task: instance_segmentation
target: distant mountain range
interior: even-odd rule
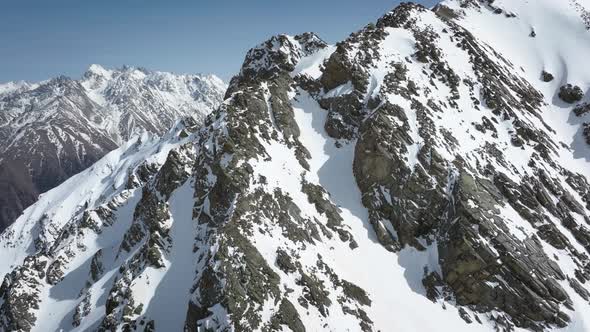
[[[13,82],[0,85],[0,139],[3,143],[0,148],[0,231],[16,219],[26,207],[35,202],[40,194],[58,185],[71,176],[85,169],[134,135],[146,132],[160,135],[167,131],[179,118],[190,116],[200,121],[222,102],[226,84],[214,75],[177,75],[169,73],[149,71],[141,68],[126,67],[111,71],[98,65],[92,65],[79,81],[64,76],[37,83]]]

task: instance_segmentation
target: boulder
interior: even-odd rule
[[[550,73],[544,70],[543,70],[541,74],[541,79],[545,82],[549,82],[553,81],[554,77],[553,74]]]
[[[584,97],[584,93],[580,87],[578,86],[574,86],[571,84],[566,84],[560,88],[558,95],[560,99],[567,103],[572,104],[579,101]]]

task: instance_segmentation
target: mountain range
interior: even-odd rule
[[[0,231],[12,223],[24,209],[36,201],[38,196],[88,167],[133,136],[145,132],[160,135],[166,132],[179,117],[191,116],[200,122],[210,112],[221,103],[227,85],[214,75],[175,75],[170,73],[149,71],[141,68],[126,67],[111,71],[98,65],[91,65],[79,81],[62,76],[39,83],[13,82],[0,85],[0,139],[3,143],[0,149],[0,210]]]
[[[313,33],[275,36],[248,51],[241,69],[230,81],[222,103],[201,121],[190,117],[179,119],[162,135],[137,134],[83,171],[44,194],[0,235],[0,330],[29,331],[590,331],[590,170],[589,69],[585,60],[590,51],[590,2],[578,0],[445,0],[432,9],[406,2],[332,46]]]

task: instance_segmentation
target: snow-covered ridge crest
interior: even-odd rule
[[[99,257],[93,259],[93,271],[92,278],[97,278],[108,266],[103,267],[102,259],[114,259],[120,263],[124,261],[115,259],[120,255],[116,240],[124,234],[129,224],[114,221],[132,217],[135,205],[141,201],[142,187],[156,185],[150,179],[169,163],[176,150],[190,153],[190,147],[184,145],[193,139],[199,125],[193,118],[182,119],[167,133],[160,138],[152,134],[139,135],[107,155],[90,168],[71,178],[58,187],[44,194],[37,203],[26,210],[20,218],[3,233],[0,241],[2,245],[1,256],[4,263],[0,272],[3,276],[15,266],[22,264],[29,264],[31,257],[36,256],[35,264],[49,264],[53,272],[47,275],[47,281],[54,282],[67,271],[62,270],[84,268],[84,260]],[[65,314],[73,303],[67,302],[56,303],[45,314]],[[2,325],[4,329],[30,329],[32,321],[21,321],[15,325]],[[37,301],[43,295],[43,290],[37,287],[35,291],[29,291],[30,301]],[[72,314],[69,318],[69,323],[60,328],[72,328],[72,321],[78,321],[75,326],[79,325],[83,315],[76,318]],[[85,289],[86,301],[98,301],[90,295],[100,289]],[[12,313],[6,311],[5,307],[0,307],[4,320],[13,318]],[[91,327],[93,323],[91,319],[78,329],[85,330]],[[71,281],[70,286],[76,285],[85,280]],[[4,280],[12,280],[14,286],[16,274]],[[50,325],[49,330],[58,329],[59,325]],[[64,251],[69,252],[69,259],[61,255]],[[78,241],[71,238],[72,234],[78,234]],[[81,304],[80,310],[89,310]],[[38,321],[46,319],[40,314]],[[60,324],[56,320],[51,324]]]
[[[160,137],[146,132],[135,136],[116,149],[108,153],[89,168],[73,176],[57,187],[41,195],[37,203],[25,210],[14,225],[9,226],[1,235],[2,239],[15,238],[27,244],[11,248],[17,250],[11,251],[5,246],[1,252],[2,260],[10,263],[1,265],[0,275],[4,275],[8,272],[7,268],[22,260],[27,255],[32,254],[39,250],[46,251],[52,246],[68,224],[74,222],[85,209],[95,209],[111,201],[125,192],[129,192],[134,185],[133,178],[140,167],[157,168],[162,166],[170,150],[181,145],[187,141],[187,127],[194,131],[196,123],[194,119],[188,118],[179,121],[168,133]],[[41,239],[36,244],[33,240],[37,238]],[[25,247],[26,251],[17,251]]]

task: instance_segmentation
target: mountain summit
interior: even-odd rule
[[[46,194],[3,233],[0,242],[0,329],[27,331],[55,330],[92,331],[454,331],[590,331],[590,220],[588,91],[590,74],[584,58],[590,51],[587,4],[580,1],[526,0],[494,1],[448,0],[431,10],[407,2],[335,45],[328,45],[312,33],[276,36],[249,51],[239,74],[231,80],[223,103],[200,124],[183,119],[159,139],[145,136],[132,140]]]
[[[54,187],[73,175],[83,170],[133,136],[146,132],[158,135],[165,133],[179,117],[192,116],[199,122],[210,112],[221,103],[226,86],[220,79],[212,75],[178,75],[162,72],[154,72],[139,68],[126,67],[115,70],[108,70],[98,65],[91,65],[81,80],[73,80],[63,76],[37,83],[14,82],[0,85],[0,139],[4,142],[0,148],[0,190],[3,194],[0,198],[0,231],[16,219],[26,207],[36,201],[38,195]]]

